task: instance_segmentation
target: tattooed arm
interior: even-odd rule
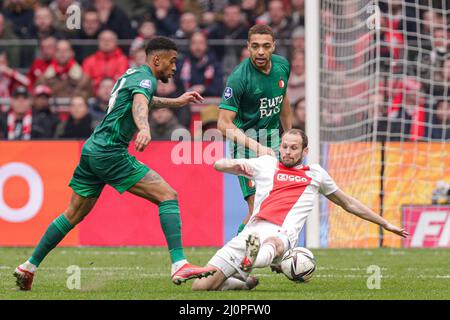
[[[177,98],[166,98],[154,96],[150,105],[150,107],[155,108],[177,108],[192,103],[199,103],[203,101],[203,97],[198,93],[194,91],[190,91],[185,93]]]
[[[134,94],[132,109],[132,115],[135,123],[138,129],[138,133],[135,142],[135,149],[138,151],[143,151],[149,143],[151,139],[149,123],[148,118],[149,114],[148,99],[142,94]]]

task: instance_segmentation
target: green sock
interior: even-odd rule
[[[236,234],[238,234],[245,228],[246,224],[242,223],[241,223],[238,229],[238,233]]]
[[[180,211],[179,209],[178,200],[167,200],[159,204],[159,212],[160,222],[167,242],[172,263],[174,263],[185,259],[184,251],[182,246],[181,227]]]
[[[54,220],[49,226],[38,244],[29,260],[34,265],[38,266],[50,251],[58,245],[58,244],[73,227],[67,219],[62,213],[61,215]]]

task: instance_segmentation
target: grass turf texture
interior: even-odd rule
[[[12,275],[14,268],[31,254],[32,248],[0,248],[0,300],[7,299],[160,299],[181,300],[222,299],[226,300],[243,299],[381,299],[450,299],[450,250],[446,249],[437,250],[415,249],[404,250],[394,249],[361,250],[353,249],[329,249],[313,250],[318,263],[311,283],[297,284],[290,281],[281,274],[271,273],[269,268],[255,270],[254,274],[260,278],[260,285],[252,292],[192,292],[190,288],[191,281],[180,286],[172,284],[169,277],[170,262],[166,248],[90,248],[56,248],[42,264],[35,278],[33,290],[29,292],[22,292],[16,289]],[[187,248],[186,253],[191,262],[201,265],[205,264],[217,249],[211,248]],[[380,266],[382,275],[381,289],[368,290],[367,285],[367,268],[370,264]],[[69,290],[66,285],[68,276],[67,267],[74,265],[81,267],[81,290]]]

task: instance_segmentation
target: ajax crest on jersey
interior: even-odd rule
[[[233,91],[231,87],[226,87],[224,90],[224,98],[227,100],[231,98],[233,94]]]
[[[151,80],[147,79],[145,79],[141,81],[139,85],[141,87],[148,89],[150,89],[152,86]]]
[[[287,278],[295,282],[308,282],[311,278],[316,267],[316,261],[312,252],[306,248],[300,247],[295,247],[295,248],[288,250],[283,257],[280,265],[282,271]]]
[[[279,88],[284,88],[285,84],[283,79],[280,79],[278,83]]]

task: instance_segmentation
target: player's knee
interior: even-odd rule
[[[178,195],[176,191],[170,187],[168,187],[164,192],[162,195],[161,203],[162,201],[173,200],[178,200]]]
[[[280,256],[284,253],[285,249],[284,247],[285,247],[283,242],[280,238],[276,237],[271,237],[266,240],[266,241],[271,243],[275,246],[276,256]]]
[[[68,208],[64,213],[64,214],[66,218],[72,226],[74,226],[78,224],[84,219],[85,215],[81,214],[78,210],[75,210],[71,208]]]

